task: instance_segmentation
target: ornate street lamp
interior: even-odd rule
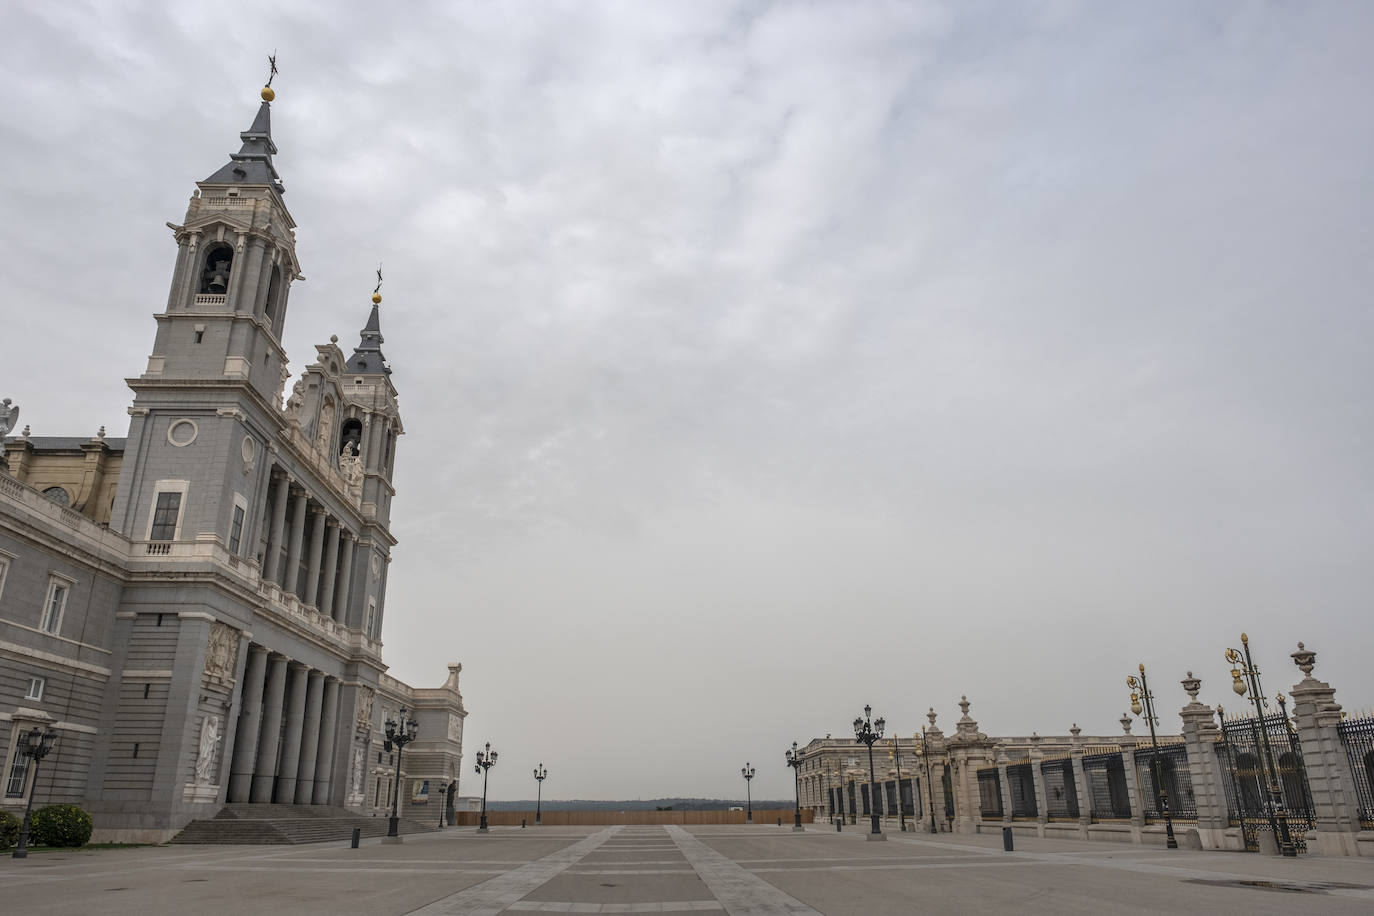
[[[1283,856],[1296,858],[1297,852],[1290,836],[1278,775],[1268,738],[1266,725],[1263,716],[1263,705],[1266,699],[1262,692],[1258,668],[1253,663],[1246,633],[1241,633],[1243,654],[1230,647],[1226,650],[1225,659],[1232,665],[1233,691],[1242,698],[1248,693],[1255,707],[1256,719],[1252,721],[1252,731],[1257,731],[1256,742],[1262,749],[1262,765],[1266,770],[1269,799],[1267,815]]]
[[[1139,679],[1132,675],[1127,677],[1126,682],[1131,691],[1131,712],[1139,717],[1143,714],[1150,728],[1152,747],[1151,773],[1160,810],[1164,817],[1166,829],[1166,845],[1170,850],[1178,847],[1173,828],[1167,789],[1161,779],[1162,770],[1159,764],[1159,748],[1156,731],[1156,727],[1158,720],[1154,710],[1152,693],[1148,687],[1144,666],[1142,662],[1139,666]]]
[[[902,771],[899,743],[899,738],[893,735],[891,754],[895,761],[895,768],[897,787],[897,794],[899,813],[900,832],[906,832],[906,826],[904,808],[904,802],[901,789]]]
[[[29,793],[18,839],[18,843],[12,858],[27,858],[27,843],[30,831],[33,798],[37,793],[37,780],[39,764],[50,751],[57,737],[57,732],[36,727],[18,736],[20,743],[16,753],[33,761]]]
[[[787,763],[794,771],[794,788],[795,796],[794,819],[794,831],[804,831],[801,820],[799,797],[799,769],[804,759],[804,752],[798,748],[798,744],[794,741],[791,748],[784,753]]]
[[[753,824],[750,784],[756,773],[756,769],[747,761],[745,766],[741,769],[741,773],[746,782],[747,804],[747,811],[746,824]]]
[[[406,707],[401,707],[399,711],[399,721],[388,717],[385,723],[385,737],[384,748],[389,753],[396,749],[395,782],[393,794],[393,809],[389,819],[387,837],[398,837],[398,803],[401,786],[399,775],[404,747],[416,739],[419,724],[415,720],[408,718]]]
[[[871,719],[871,705],[865,705],[865,717],[855,719],[853,723],[856,739],[867,746],[870,766],[870,790],[871,836],[882,836],[880,826],[880,818],[877,812],[877,786],[873,760],[873,745],[882,738],[885,725],[885,718]]]
[[[487,771],[496,764],[498,753],[492,750],[489,741],[485,745],[485,751],[478,751],[476,757],[476,772],[482,773],[484,778],[483,787],[482,805],[478,832],[488,832],[488,827],[486,811],[487,791]]]
[[[542,824],[541,804],[542,802],[542,782],[548,775],[547,770],[541,762],[533,771],[533,775],[537,782],[536,827]]]
[[[926,797],[925,802],[929,812],[930,820],[930,833],[935,835],[938,831],[936,827],[933,779],[927,742],[928,730],[926,725],[922,725],[921,740],[921,755],[924,762],[927,776],[925,790]],[[933,719],[935,714],[932,706],[928,715]]]

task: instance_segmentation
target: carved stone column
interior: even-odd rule
[[[289,804],[294,802],[300,759],[304,721],[304,713],[309,669],[303,664],[292,662],[290,666],[290,679],[280,770],[274,793],[274,803]]]
[[[252,645],[249,649],[249,654],[243,678],[240,714],[232,758],[227,800],[231,802],[245,802],[249,800],[263,710],[264,677],[266,673],[267,651],[262,646]]]
[[[325,511],[318,507],[311,512],[311,535],[307,559],[307,568],[303,600],[305,604],[318,608],[317,597],[320,581],[320,570],[325,524]]]
[[[321,728],[321,708],[324,680],[322,672],[311,670],[309,675],[305,704],[304,721],[301,737],[300,762],[294,800],[295,804],[311,804],[316,776],[318,747]]]
[[[280,552],[284,530],[291,478],[285,475],[278,480],[275,499],[272,509],[272,515],[264,564],[263,579],[280,584]]]
[[[338,523],[330,517],[326,522],[326,530],[322,576],[318,596],[318,610],[323,617],[333,618],[334,592],[338,562],[340,529]]]
[[[287,658],[277,655],[269,658],[267,664],[268,669],[263,706],[262,733],[252,780],[250,798],[253,803],[268,803],[272,801],[273,787],[276,775],[282,713],[287,671]]]
[[[351,532],[341,531],[340,536],[343,540],[342,549],[342,561],[333,613],[333,619],[341,623],[347,623],[348,614],[351,608],[350,597],[356,538]]]
[[[340,701],[340,683],[336,678],[325,678],[322,703],[322,720],[318,744],[315,784],[312,793],[312,803],[319,805],[328,804],[331,796],[335,759],[337,752],[338,716]]]
[[[285,573],[283,580],[283,592],[295,594],[297,589],[306,511],[309,496],[302,490],[296,496],[293,507]]]

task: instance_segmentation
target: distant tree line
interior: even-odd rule
[[[662,810],[726,810],[736,807],[745,808],[745,800],[693,798],[673,798],[622,800],[554,800],[544,799],[541,804],[544,811],[593,810],[615,811]],[[488,810],[535,810],[536,800],[488,801]],[[752,803],[755,810],[791,808],[794,800],[761,800]]]

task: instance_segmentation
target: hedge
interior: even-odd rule
[[[51,804],[40,809],[33,814],[31,825],[31,840],[34,844],[56,847],[80,847],[88,842],[92,833],[93,823],[90,814],[74,804]]]

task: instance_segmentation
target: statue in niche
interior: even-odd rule
[[[198,757],[196,763],[196,783],[202,785],[212,785],[216,747],[220,739],[219,733],[220,719],[215,715],[208,715],[203,721],[200,737]]]
[[[348,443],[340,460],[340,468],[348,485],[349,491],[355,496],[360,496],[363,477],[363,471],[362,460],[359,454],[357,443]]]
[[[285,384],[290,374],[287,366],[283,363],[280,372],[280,379],[275,394],[275,403],[281,404],[285,388]]]
[[[331,439],[335,411],[333,400],[326,398],[321,408],[315,445],[318,450],[323,451],[327,449]]]
[[[356,724],[359,730],[370,731],[372,724],[374,690],[364,688],[359,691],[357,709]]]
[[[238,631],[221,622],[215,621],[212,626],[208,642],[205,666],[205,673],[207,677],[226,680],[232,676],[233,668],[236,661],[239,638]]]
[[[300,412],[304,405],[304,378],[299,378],[293,387],[291,397],[286,401],[285,411],[289,419],[293,420],[299,423],[299,418]]]

